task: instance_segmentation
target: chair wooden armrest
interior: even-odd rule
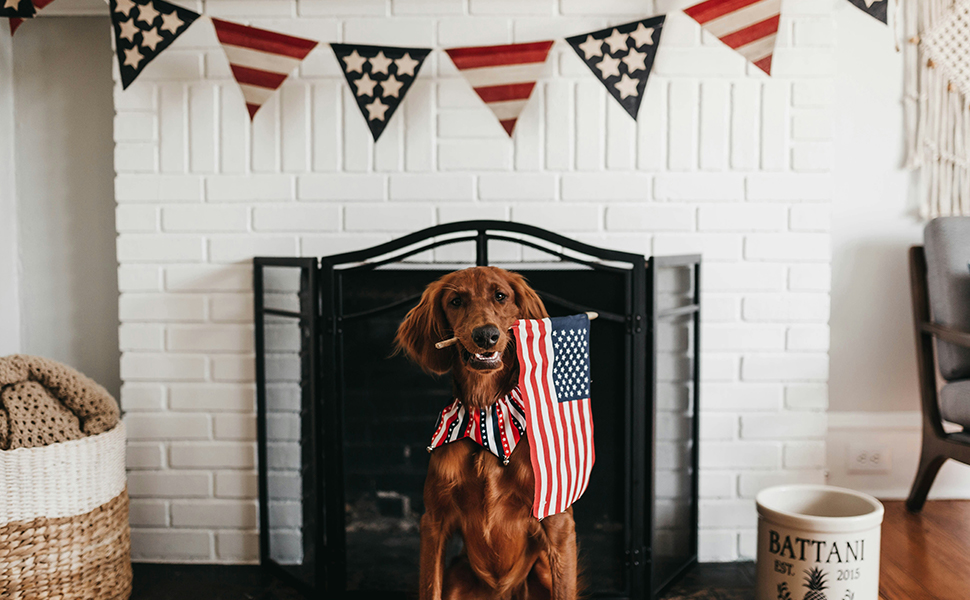
[[[970,333],[933,323],[924,322],[920,326],[921,330],[943,341],[967,348],[970,348]]]

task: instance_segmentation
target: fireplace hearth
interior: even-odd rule
[[[535,227],[510,222],[474,221],[433,227],[369,249],[321,258],[255,258],[254,277],[258,414],[261,564],[309,594],[355,597],[407,597],[416,595],[422,490],[428,462],[427,444],[439,411],[450,399],[450,379],[430,377],[391,350],[395,329],[429,282],[454,269],[491,264],[523,272],[554,317],[590,310],[600,313],[591,330],[592,393],[597,459],[586,494],[574,506],[581,562],[591,597],[653,599],[697,561],[698,372],[700,256],[651,257],[594,247]],[[456,538],[450,552],[461,550]]]

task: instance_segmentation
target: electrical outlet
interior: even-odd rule
[[[847,470],[851,472],[874,473],[887,473],[891,472],[891,449],[887,446],[859,443],[849,444],[847,458]]]

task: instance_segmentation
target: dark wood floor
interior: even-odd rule
[[[965,600],[970,597],[970,501],[931,501],[920,515],[909,514],[901,502],[885,502],[886,516],[882,532],[882,547],[880,600]],[[300,600],[302,596],[264,574],[256,567],[199,565],[193,566],[136,564],[133,600]],[[754,600],[755,574],[753,563],[700,564],[665,596],[665,600]]]

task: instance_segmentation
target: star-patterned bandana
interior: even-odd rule
[[[488,408],[479,410],[468,410],[457,398],[444,409],[438,419],[434,435],[428,448],[429,452],[445,444],[467,438],[471,439],[495,455],[506,464],[520,439],[525,433],[525,414],[519,390],[515,389],[507,396],[497,401]]]
[[[0,0],[0,17],[23,18],[30,18],[34,16],[35,12],[35,8],[31,0]]]
[[[430,49],[392,47],[333,43],[332,47],[348,83],[375,141],[378,139],[414,81]]]
[[[888,0],[849,0],[853,5],[862,10],[871,16],[884,23],[888,23]]]
[[[163,51],[195,21],[199,18],[199,14],[162,0],[110,0],[110,7],[115,36],[115,45],[123,87],[128,88],[148,64]]]
[[[665,16],[660,16],[571,37],[566,40],[624,109],[636,120],[643,94],[658,48]]]

